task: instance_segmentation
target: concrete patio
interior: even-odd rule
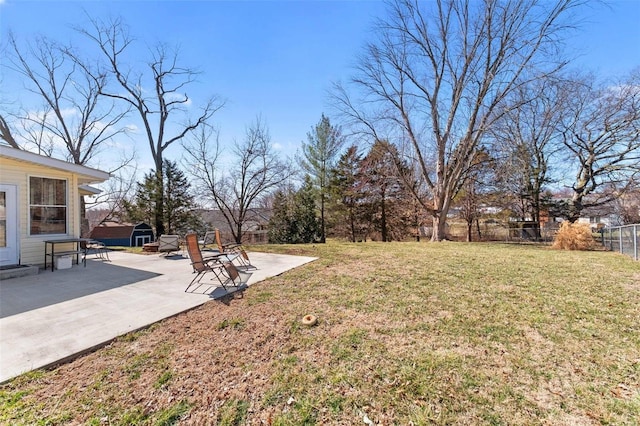
[[[120,252],[110,252],[111,263],[89,258],[86,268],[75,265],[69,270],[42,271],[37,275],[0,281],[0,384],[25,372],[55,364],[104,344],[121,335],[227,295],[224,289],[205,285],[189,293],[183,292],[193,277],[189,257],[177,256],[139,255]],[[256,269],[249,280],[250,285],[312,261],[317,258],[252,252],[249,256]]]

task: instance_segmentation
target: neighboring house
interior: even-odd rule
[[[90,235],[91,238],[101,242],[108,246],[140,247],[147,243],[155,241],[153,230],[147,223],[132,224],[111,222],[105,222],[93,228]]]
[[[27,264],[35,265],[44,263],[45,240],[68,237],[79,237],[81,224],[80,215],[80,197],[84,195],[94,195],[95,190],[87,185],[100,183],[109,179],[110,175],[106,172],[17,149],[0,144],[0,266]]]
[[[259,208],[249,209],[243,228],[242,242],[249,244],[262,244],[267,243],[268,224],[273,212],[269,209]],[[203,210],[197,211],[209,231],[217,227],[220,230],[223,241],[233,241],[233,234],[224,216],[220,210]]]
[[[581,216],[576,223],[589,224],[593,232],[594,231],[598,231],[603,228],[620,225],[622,224],[622,220],[616,210],[613,202],[599,206],[586,208],[581,212]]]

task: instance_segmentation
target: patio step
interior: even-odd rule
[[[39,270],[38,266],[22,265],[11,265],[13,266],[0,268],[0,280],[4,280],[8,279],[21,277],[38,274]]]

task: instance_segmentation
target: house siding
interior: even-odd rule
[[[44,241],[55,237],[76,236],[80,234],[79,206],[78,179],[76,174],[7,158],[0,158],[0,181],[4,184],[17,186],[18,212],[18,224],[20,245],[19,254],[19,262],[23,264],[40,265],[44,263]],[[58,179],[63,179],[67,181],[67,233],[63,235],[29,235],[29,203],[28,196],[30,176],[44,177]],[[61,246],[61,250],[66,249]]]

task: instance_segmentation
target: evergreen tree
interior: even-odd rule
[[[295,237],[293,242],[298,243],[310,243],[319,241],[321,237],[321,224],[316,216],[315,210],[315,198],[313,185],[310,176],[306,175],[304,184],[297,192],[294,197],[295,202],[292,217],[291,217],[295,231]]]
[[[320,242],[324,243],[326,239],[325,206],[330,177],[330,172],[343,145],[344,141],[339,128],[331,125],[329,118],[323,114],[319,123],[307,135],[308,142],[302,146],[303,156],[301,163],[302,167],[312,180],[313,187],[316,189],[319,200],[320,220]]]
[[[364,205],[367,209],[365,215],[370,222],[371,229],[378,233],[382,241],[400,240],[406,237],[411,220],[411,195],[404,183],[411,174],[409,168],[400,158],[397,148],[387,141],[376,141],[361,163],[358,186],[360,190]]]
[[[332,235],[346,238],[353,243],[363,238],[362,213],[362,198],[357,186],[362,159],[356,146],[352,144],[341,156],[336,166],[331,172],[331,176],[328,205],[328,222]]]
[[[164,212],[165,228],[168,234],[177,234],[182,235],[189,231],[196,231],[202,229],[203,227],[200,217],[193,212],[193,208],[195,205],[195,200],[193,195],[190,191],[191,186],[184,172],[179,169],[176,162],[165,160],[163,169],[165,177],[164,182],[165,186],[164,191]]]
[[[183,171],[178,168],[177,163],[169,160],[164,160],[163,171],[164,175],[162,181],[165,185],[162,189],[164,201],[163,206],[163,215],[164,219],[163,228],[165,233],[181,235],[189,231],[200,231],[204,228],[198,215],[193,212],[195,201],[193,195],[189,193],[190,185]],[[123,203],[127,220],[131,222],[144,222],[153,224],[156,212],[155,194],[159,191],[160,184],[156,174],[152,171],[144,176],[143,182],[139,183],[133,200]]]
[[[278,190],[274,195],[272,207],[272,215],[269,221],[268,228],[268,235],[269,243],[276,244],[283,244],[288,243],[292,240],[290,233],[290,226],[291,222],[290,217],[290,198],[288,193],[284,190]]]
[[[124,220],[133,223],[138,223],[142,222],[153,225],[155,217],[155,195],[157,192],[157,181],[155,171],[144,175],[143,181],[137,183],[137,188],[133,200],[123,200]]]
[[[310,176],[306,176],[304,185],[295,193],[282,190],[277,191],[274,197],[272,211],[272,216],[269,222],[269,227],[268,234],[270,243],[279,244],[287,244],[308,243],[317,242],[320,236],[320,224],[316,215],[315,196]]]

